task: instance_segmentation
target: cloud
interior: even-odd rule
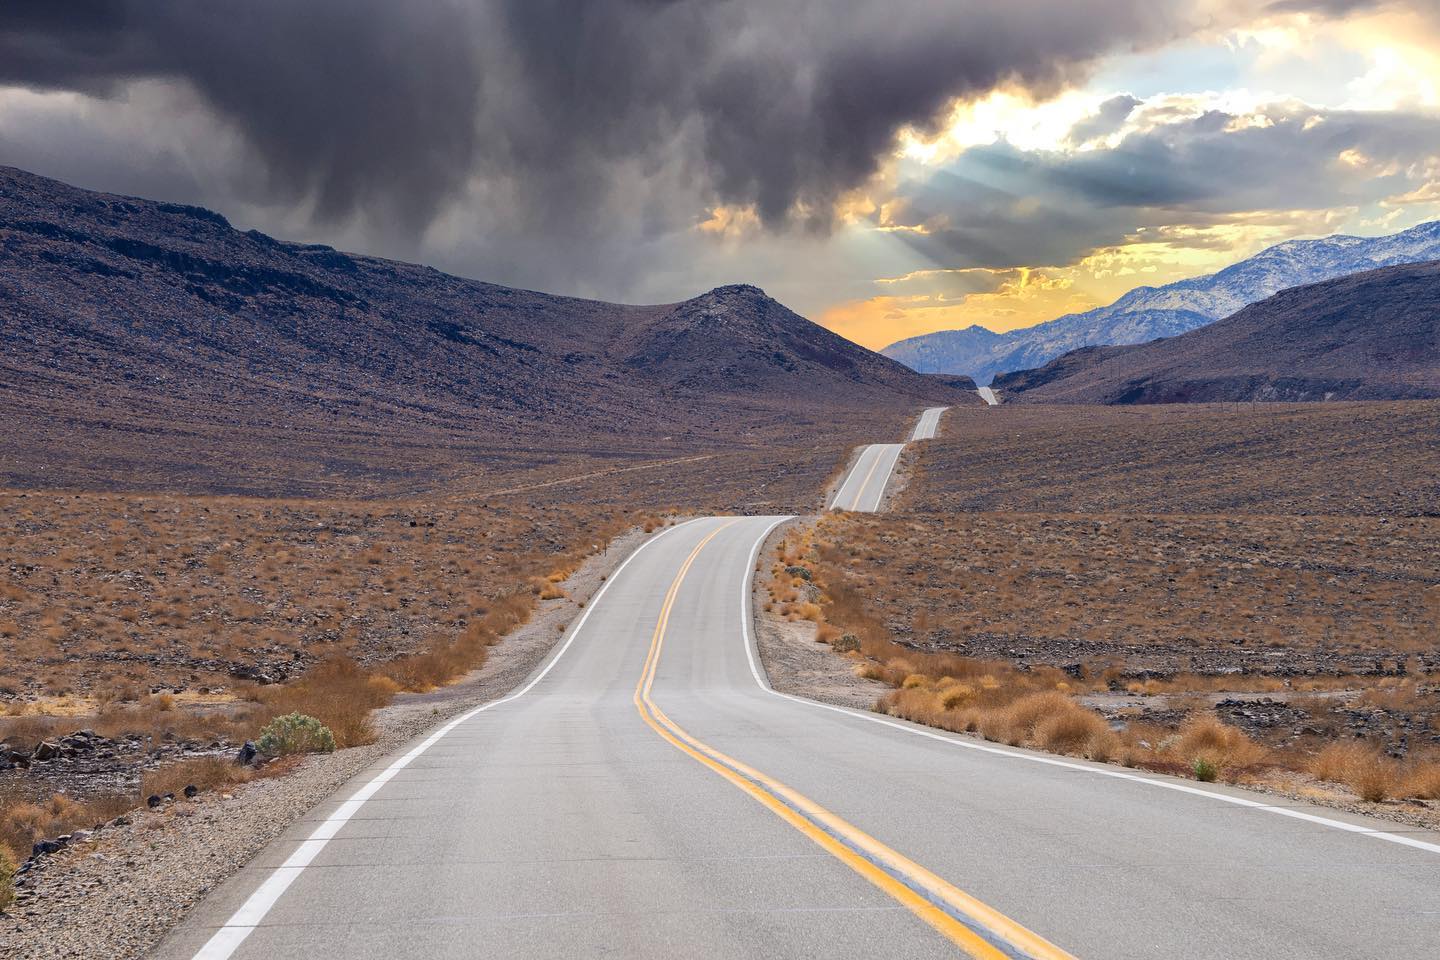
[[[1076,124],[1070,129],[1068,140],[1075,145],[1083,145],[1118,132],[1135,109],[1141,105],[1142,101],[1126,93],[1104,101],[1094,115]]]
[[[970,149],[941,171],[901,183],[897,189],[898,220],[922,228],[900,235],[930,263],[953,269],[1072,264],[1095,249],[1131,241],[1139,228],[1202,227],[1257,212],[1375,208],[1385,200],[1424,186],[1428,159],[1440,152],[1440,117],[1427,113],[1328,111],[1284,103],[1241,116],[1215,110],[1155,125],[1143,107],[1131,109],[1140,125],[1112,146],[1085,150],[1021,151],[1003,142]],[[1213,242],[1202,232],[1189,234],[1199,243]],[[1183,237],[1172,230],[1173,243],[1183,244]]]
[[[1053,94],[1109,52],[1162,43],[1201,24],[1190,3],[1143,0],[1047,0],[1023,4],[938,4],[925,0],[413,0],[253,0],[225,11],[189,0],[10,0],[0,24],[0,84],[47,92],[68,91],[111,104],[184,156],[183,139],[164,128],[209,129],[238,146],[223,169],[199,170],[195,157],[222,164],[203,143],[194,143],[180,190],[191,201],[240,198],[264,225],[300,223],[301,232],[337,231],[378,252],[444,251],[446,265],[501,279],[614,289],[613,272],[666,235],[690,229],[717,206],[752,211],[766,231],[830,229],[835,203],[887,163],[899,130],[929,128],[955,98],[974,98],[1000,86]],[[68,134],[76,146],[98,140],[75,123],[94,111],[55,100],[55,121],[22,128],[0,116],[8,155],[32,156],[45,152],[27,133]],[[140,177],[118,130],[110,130],[111,153],[65,161],[101,187]],[[139,157],[151,152],[138,137],[129,145]],[[164,99],[168,112],[145,112]]]

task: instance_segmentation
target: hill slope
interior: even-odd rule
[[[1085,348],[1065,355],[1040,368],[1006,375],[995,381],[1008,397],[1040,402],[1145,403],[1261,400],[1281,401],[1415,399],[1440,397],[1440,261],[1380,269],[1283,291],[1228,318],[1177,337],[1131,346]]]
[[[752,286],[723,287],[683,304],[628,306],[542,294],[449,276],[427,267],[341,253],[328,247],[280,242],[255,231],[239,232],[211,211],[85,191],[10,168],[0,168],[0,409],[18,435],[83,444],[99,435],[159,438],[203,432],[211,441],[209,457],[225,451],[227,430],[274,437],[283,432],[312,436],[472,442],[480,439],[517,447],[595,445],[598,439],[688,435],[723,441],[795,419],[817,423],[837,411],[904,410],[954,395],[934,381],[856,345],[794,314]],[[0,464],[13,481],[33,482],[42,450]]]
[[[944,331],[900,341],[880,352],[920,371],[968,374],[983,384],[999,373],[1038,367],[1061,354],[1084,346],[1141,343],[1160,337],[1172,337],[1216,321],[1284,289],[1371,269],[1440,258],[1440,222],[1431,222],[1391,236],[1368,238],[1339,235],[1316,240],[1292,241],[1276,245],[1216,273],[1159,287],[1138,287],[1108,306],[1000,335],[977,326],[955,331]]]

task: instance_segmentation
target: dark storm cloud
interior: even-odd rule
[[[121,98],[136,81],[163,80],[191,89],[205,110],[243,136],[261,169],[255,202],[310,202],[319,221],[359,220],[377,231],[419,231],[469,196],[476,230],[548,238],[568,257],[623,218],[628,232],[652,237],[691,221],[710,203],[753,204],[769,226],[800,218],[824,227],[836,195],[866,181],[887,153],[899,127],[930,125],[950,100],[1011,83],[1051,91],[1111,50],[1163,41],[1190,28],[1174,5],[1144,0],[1050,0],[1017,4],[920,0],[384,0],[255,0],[223,6],[186,0],[8,0],[0,17],[0,83]]]
[[[57,3],[52,0],[9,0],[0,14],[0,83],[78,91],[102,97],[121,95],[129,82],[142,79],[181,80],[221,119],[237,127],[261,159],[273,200],[310,199],[322,219],[340,219],[366,203],[411,229],[423,225],[463,180],[476,152],[477,134],[473,120],[482,91],[482,77],[467,15],[445,3],[389,3],[382,0],[253,0],[224,6],[180,0],[90,0]]]
[[[1105,137],[1120,130],[1135,108],[1142,102],[1130,95],[1120,95],[1103,102],[1096,114],[1076,124],[1069,132],[1068,139],[1072,144],[1082,145],[1099,138]]]
[[[1122,242],[1139,228],[1178,224],[1202,226],[1258,211],[1324,210],[1373,204],[1424,185],[1427,159],[1440,154],[1440,118],[1426,114],[1321,111],[1274,107],[1265,112],[1263,124],[1213,111],[1193,119],[1131,133],[1112,149],[1051,153],[1021,151],[1004,143],[970,149],[938,176],[901,186],[905,223],[925,226],[927,232],[905,235],[928,260],[948,266],[1002,268],[1023,265],[1064,265],[1101,247]]]

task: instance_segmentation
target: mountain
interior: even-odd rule
[[[1388,237],[1368,238],[1339,235],[1317,240],[1299,240],[1282,243],[1215,273],[1162,286],[1136,288],[1110,305],[1001,335],[977,326],[925,335],[896,342],[880,352],[919,371],[967,374],[984,384],[997,374],[1039,367],[1064,353],[1084,346],[1141,343],[1160,337],[1175,336],[1216,321],[1284,289],[1385,266],[1440,259],[1440,224],[1437,220]]]
[[[1285,290],[1228,318],[1187,333],[1139,345],[1089,347],[1068,353],[1037,369],[1006,374],[995,381],[1008,400],[1109,404],[1232,401],[1300,401],[1440,398],[1440,261],[1379,269]]]
[[[922,404],[955,399],[955,390],[862,348],[795,314],[753,286],[726,286],[679,304],[631,306],[543,294],[450,276],[428,267],[344,253],[322,245],[289,243],[232,228],[223,216],[204,209],[86,191],[15,169],[0,167],[0,410],[12,435],[53,451],[66,444],[92,459],[115,455],[124,438],[203,438],[207,457],[235,456],[239,434],[267,444],[282,435],[311,437],[319,460],[343,461],[328,439],[342,436],[358,447],[392,441],[600,447],[620,437],[646,448],[659,439],[688,436],[737,443],[748,431],[822,424],[837,411],[909,413]],[[34,483],[38,467],[0,455],[0,477]],[[169,448],[156,439],[150,455]]]

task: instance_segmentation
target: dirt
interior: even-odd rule
[[[52,958],[122,960],[144,956],[206,893],[243,866],[290,825],[364,769],[453,715],[509,692],[543,660],[591,595],[645,535],[634,529],[613,541],[605,552],[588,558],[561,586],[567,597],[543,602],[533,618],[493,647],[485,665],[456,684],[428,693],[403,695],[374,715],[380,739],[370,745],[306,758],[287,775],[244,783],[228,794],[202,793],[193,802],[168,804],[155,811],[136,811],[106,825],[57,854],[36,858],[18,880],[16,903],[0,919],[0,955],[17,960],[48,960]]]
[[[752,604],[758,651],[771,686],[778,691],[835,705],[864,710],[872,709],[878,697],[889,690],[885,684],[856,676],[849,668],[848,662],[836,655],[828,645],[816,642],[816,623],[804,620],[787,620],[777,612],[765,610],[764,595],[766,588],[758,575],[752,589]],[[812,523],[807,518],[777,526],[762,548],[761,556],[769,555],[776,543],[797,524]]]

